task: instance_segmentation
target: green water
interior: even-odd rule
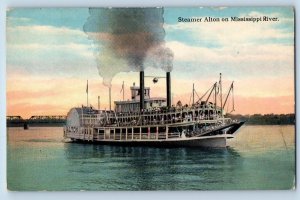
[[[25,130],[18,128],[8,128],[7,167],[7,181],[9,190],[60,190],[173,190],[212,190],[263,189],[290,189],[294,188],[295,166],[295,135],[294,126],[243,126],[236,138],[229,141],[230,147],[223,149],[183,148],[170,148],[126,147],[86,144],[62,143],[62,128],[32,128]]]

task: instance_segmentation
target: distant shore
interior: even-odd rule
[[[232,114],[228,114],[225,116],[236,120],[246,121],[245,122],[245,124],[252,125],[295,125],[295,114],[266,114],[264,115],[260,114],[248,115]]]
[[[32,123],[27,125],[29,126],[27,127],[62,127],[66,124],[64,123]],[[24,126],[24,122],[22,123],[7,123],[7,127],[22,127]]]

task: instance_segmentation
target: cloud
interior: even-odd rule
[[[31,26],[12,26],[7,28],[7,61],[8,75],[16,71],[20,71],[26,74],[30,73],[49,76],[49,75],[58,76],[56,75],[66,76],[78,76],[82,75],[82,71],[88,72],[96,70],[95,61],[93,55],[93,47],[83,32],[79,30],[61,27],[33,25]]]
[[[7,23],[8,27],[15,26],[21,24],[26,24],[32,22],[32,19],[31,18],[21,17],[7,17]],[[8,10],[7,12],[9,12]]]
[[[90,45],[77,43],[57,44],[45,44],[33,43],[30,43],[26,44],[14,44],[8,45],[9,50],[13,52],[21,51],[26,52],[26,51],[35,52],[43,52],[50,51],[54,52],[61,51],[70,54],[77,54],[77,56],[81,56],[86,58],[89,59],[93,59],[93,56],[90,50],[91,49]],[[30,57],[30,59],[34,59],[34,57]]]
[[[184,73],[189,73],[189,69],[195,70],[199,76],[207,75],[211,75],[214,73],[223,72],[236,77],[271,76],[284,76],[288,75],[293,77],[294,69],[294,47],[292,46],[271,44],[260,45],[248,44],[241,44],[237,46],[226,46],[217,49],[211,48],[192,46],[177,41],[167,42],[167,46],[173,50],[174,54],[174,68],[183,72]]]
[[[241,44],[274,43],[279,42],[282,40],[287,40],[289,44],[293,43],[294,34],[293,31],[293,19],[284,17],[278,13],[268,14],[257,12],[252,12],[239,15],[239,17],[245,17],[243,16],[252,17],[263,16],[278,17],[280,21],[270,22],[260,22],[256,23],[250,22],[233,22],[229,20],[229,22],[213,22],[191,23],[186,23],[166,24],[165,27],[167,33],[185,32],[196,41],[209,41],[214,44],[214,43],[223,46],[232,46]],[[291,29],[287,30],[279,27],[289,22],[290,28]]]
[[[43,25],[36,25],[24,26],[21,25],[17,26],[7,26],[7,43],[10,44],[38,43],[41,44],[54,44],[71,43],[75,41],[81,43],[89,43],[86,36],[83,31],[77,29],[73,29],[65,27],[59,27]]]

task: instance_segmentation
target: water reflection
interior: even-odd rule
[[[87,184],[92,182],[94,186],[98,185],[100,188],[113,189],[130,190],[134,189],[139,190],[162,190],[199,189],[209,189],[206,183],[213,183],[228,182],[231,176],[227,176],[234,166],[238,166],[237,162],[243,162],[238,152],[231,148],[210,149],[206,148],[161,148],[139,147],[131,147],[87,144],[67,143],[65,146],[65,156],[69,163],[71,172],[82,173],[84,174],[89,173],[94,174],[87,179]],[[85,188],[91,190],[94,188]]]
[[[207,190],[234,189],[289,189],[294,187],[295,167],[295,135],[294,126],[244,126],[240,131],[236,138],[229,141],[229,145],[233,148],[217,149],[189,148],[165,148],[131,147],[68,143],[62,143],[62,128],[32,128],[27,131],[16,128],[9,128],[7,134],[8,138],[7,163],[8,185],[10,189],[21,190],[99,190]]]

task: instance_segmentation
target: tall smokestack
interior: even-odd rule
[[[140,71],[140,110],[141,112],[144,108],[144,71]]]
[[[171,105],[171,77],[170,72],[167,72],[166,75],[166,82],[167,98],[167,107],[169,107],[170,109]]]

